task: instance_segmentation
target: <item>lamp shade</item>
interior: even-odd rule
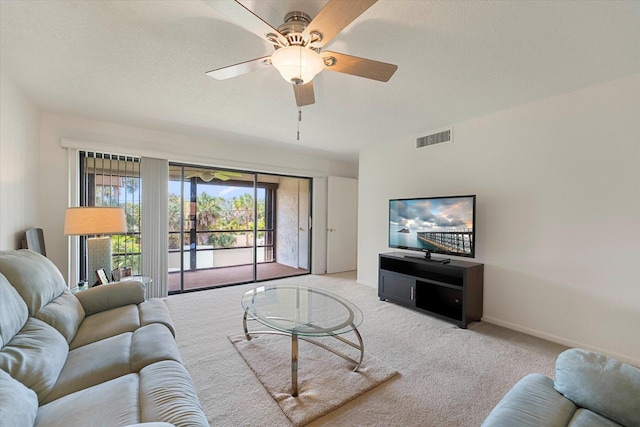
[[[126,214],[123,208],[107,207],[72,207],[66,209],[65,216],[64,235],[89,235],[108,234],[123,233],[127,232]]]
[[[316,51],[300,46],[290,46],[277,49],[271,56],[272,65],[277,69],[285,80],[296,85],[304,84],[310,82],[324,67],[324,62],[321,56]]]

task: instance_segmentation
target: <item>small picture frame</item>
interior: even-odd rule
[[[125,277],[129,277],[132,276],[132,267],[125,267],[121,269],[121,279]]]
[[[98,279],[98,284],[105,284],[109,283],[109,280],[104,269],[105,268],[101,268],[95,271]]]
[[[123,271],[119,268],[112,270],[111,275],[112,273],[112,279],[115,283],[116,282],[121,280],[121,271]]]

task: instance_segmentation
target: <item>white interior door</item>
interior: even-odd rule
[[[309,180],[305,179],[298,182],[298,268],[309,269],[309,234],[310,236],[309,223],[310,213],[309,206]]]
[[[327,273],[334,273],[355,270],[357,266],[357,180],[352,178],[336,177],[329,176],[328,180],[327,195]]]

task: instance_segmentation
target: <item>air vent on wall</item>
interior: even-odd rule
[[[416,138],[416,148],[421,148],[438,144],[446,142],[452,142],[452,128],[451,128],[424,136]]]

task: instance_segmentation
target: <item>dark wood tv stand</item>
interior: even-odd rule
[[[483,276],[484,264],[454,260],[446,264],[401,253],[385,253],[379,255],[379,266],[378,295],[381,300],[386,300],[416,308],[424,312],[452,322],[462,328],[466,328],[469,323],[481,320],[483,307]]]

